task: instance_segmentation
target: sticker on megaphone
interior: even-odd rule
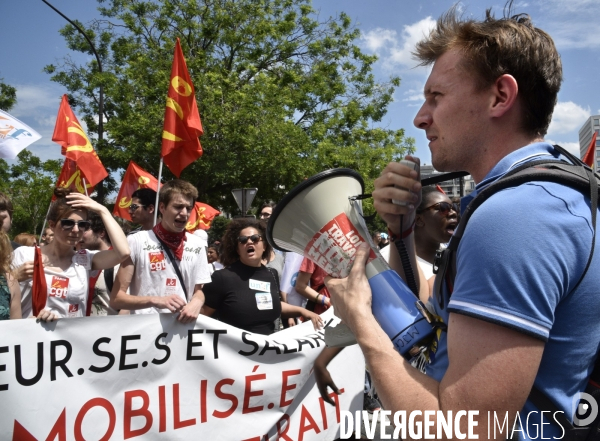
[[[345,213],[341,213],[332,219],[316,233],[307,245],[304,251],[304,255],[313,261],[327,273],[336,278],[343,278],[348,276],[358,248],[365,240],[359,233],[357,229],[351,222]],[[369,262],[377,257],[372,249],[369,255]]]

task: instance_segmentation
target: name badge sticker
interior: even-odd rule
[[[273,304],[272,300],[271,293],[265,292],[258,292],[260,293],[255,293],[255,297],[257,305],[258,310],[272,310],[273,308]]]
[[[252,279],[249,279],[249,285],[250,289],[259,291],[270,292],[270,282],[265,282]]]
[[[166,289],[165,291],[166,295],[170,295],[177,294],[177,279],[175,278],[167,278],[166,281]]]
[[[83,266],[87,268],[88,264],[88,258],[87,254],[85,250],[81,250],[75,254],[75,263],[78,265]]]

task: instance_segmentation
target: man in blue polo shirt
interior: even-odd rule
[[[456,276],[453,286],[444,283],[441,296],[431,297],[428,308],[447,325],[447,331],[439,331],[431,349],[427,375],[418,372],[394,350],[391,342],[377,323],[370,310],[371,292],[363,272],[368,250],[360,249],[350,278],[328,282],[336,312],[353,331],[364,354],[384,408],[394,411],[452,411],[479,410],[473,432],[481,439],[507,439],[516,420],[514,439],[560,439],[564,432],[551,413],[541,414],[527,398],[534,384],[572,421],[574,400],[584,390],[600,343],[600,294],[600,252],[596,252],[586,275],[578,286],[588,260],[593,235],[589,197],[566,186],[548,182],[532,182],[495,193],[476,210],[467,225],[456,256]],[[544,141],[562,79],[561,61],[550,35],[534,27],[526,15],[495,19],[489,12],[483,21],[461,19],[454,9],[443,16],[429,36],[417,44],[415,53],[421,65],[434,65],[424,89],[425,101],[414,120],[416,126],[426,131],[434,167],[441,171],[467,170],[478,184],[473,196],[520,163],[537,159],[560,159],[557,151]],[[408,250],[415,255],[411,231],[421,192],[418,173],[398,163],[390,163],[375,182],[374,205],[394,236],[405,237]],[[403,274],[398,254],[393,246],[389,264]],[[459,422],[461,433],[467,433],[467,417]],[[407,201],[407,205],[393,205],[392,200]],[[499,428],[507,417],[502,434]]]

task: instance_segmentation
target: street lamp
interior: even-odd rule
[[[76,28],[84,37],[90,46],[97,60],[99,73],[102,74],[102,66],[100,58],[92,42],[85,32],[74,22],[46,0],[41,0]],[[101,81],[99,87],[98,111],[99,115],[98,126],[98,144],[101,145],[103,140],[103,87]],[[103,188],[101,185],[98,190],[99,199],[103,199]]]

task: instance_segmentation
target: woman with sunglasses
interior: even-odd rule
[[[62,317],[85,317],[88,297],[88,287],[90,272],[114,267],[128,257],[130,252],[127,240],[123,232],[106,207],[86,196],[63,188],[56,188],[54,192],[56,199],[51,205],[47,218],[48,226],[54,233],[54,241],[40,249],[41,251],[48,293],[45,307],[37,317],[41,321],[50,321]],[[21,247],[14,252],[13,267],[26,277],[21,283],[22,299],[22,314],[24,318],[32,316],[32,301],[31,297],[34,253],[34,247]],[[101,217],[113,246],[111,250],[93,252],[88,250],[74,251],[83,234],[91,225],[87,218],[88,211],[97,213]]]
[[[313,322],[315,329],[322,327],[322,319],[317,315],[305,309],[284,303],[280,301],[279,276],[276,270],[264,266],[261,261],[271,253],[271,247],[265,239],[266,226],[264,222],[250,218],[233,219],[228,226],[221,245],[221,261],[225,268],[212,274],[212,283],[204,285],[205,303],[201,313],[208,316],[216,314],[221,321],[235,327],[254,333],[267,335],[275,332],[275,322],[281,315],[285,318],[302,317]]]
[[[449,197],[434,187],[424,187],[422,190],[422,200],[416,212],[414,231],[415,243],[418,264],[424,274],[426,279],[429,280],[433,278],[433,265],[437,251],[445,244],[449,242],[458,223],[457,211]]]

